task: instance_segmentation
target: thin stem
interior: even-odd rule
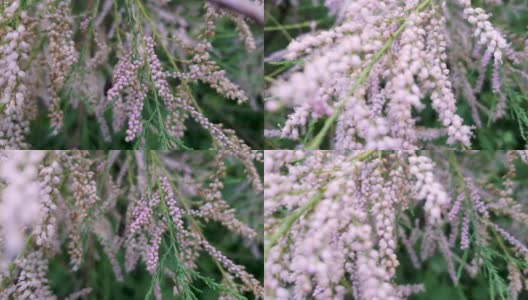
[[[281,237],[285,235],[297,220],[301,218],[304,214],[309,212],[314,207],[322,200],[324,196],[325,188],[321,188],[316,195],[312,197],[309,201],[293,213],[287,217],[280,226],[278,230],[267,240],[265,247],[264,256],[265,260],[269,251],[278,241]],[[351,159],[351,162],[355,160],[360,161],[364,160],[371,156],[376,151],[370,150],[359,154]]]
[[[492,226],[488,226],[491,230],[495,237],[499,245],[506,255],[508,257],[510,257],[511,256],[508,250],[503,241],[501,236],[497,233],[496,229]]]
[[[298,220],[304,214],[309,211],[323,199],[324,194],[324,190],[321,190],[313,197],[303,206],[292,214],[287,217],[276,232],[269,238],[265,247],[264,256],[266,260],[266,258],[270,249],[276,244],[279,239],[287,233],[292,226],[294,222]]]
[[[386,51],[390,49],[393,43],[396,39],[407,27],[408,20],[405,20],[390,38],[385,43],[380,50],[375,53],[370,62],[366,67],[359,75],[353,86],[342,100],[338,104],[331,117],[326,120],[323,127],[312,142],[307,147],[307,149],[315,150],[319,148],[328,132],[336,120],[339,115],[344,109],[346,103],[359,87],[363,85],[370,74],[375,64],[382,58]],[[432,0],[424,0],[421,4],[417,6],[413,13],[417,13],[423,10]]]
[[[272,21],[273,23],[277,24],[277,27],[279,31],[283,34],[288,41],[290,41],[293,39],[291,35],[282,27],[284,26],[280,24],[273,16],[273,15],[266,11],[267,17],[267,19]]]
[[[172,178],[170,174],[167,170],[163,165],[157,156],[157,152],[153,151],[150,151],[152,160],[155,164],[164,174],[167,178],[172,188],[175,192],[177,196],[178,201],[185,211],[190,211],[190,207],[179,190],[170,179]],[[201,238],[205,240],[205,237],[197,221],[191,216],[187,215],[188,219],[191,224],[192,228]],[[223,277],[233,284],[228,273],[216,258],[212,257],[215,264],[220,271],[223,275]]]
[[[274,31],[287,30],[296,29],[309,28],[313,26],[314,22],[310,22],[306,21],[308,22],[303,22],[294,24],[290,24],[278,26],[269,26],[264,28],[264,31]]]

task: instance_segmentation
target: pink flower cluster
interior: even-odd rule
[[[213,245],[202,232],[203,219],[220,221],[232,232],[243,235],[244,243],[258,247],[257,231],[236,218],[239,214],[222,198],[223,180],[229,170],[224,161],[230,159],[227,152],[218,152],[212,160],[211,153],[145,152],[126,153],[118,151],[106,153],[74,150],[70,151],[6,151],[1,153],[0,170],[0,299],[58,299],[48,285],[48,264],[50,259],[65,260],[74,272],[104,257],[110,264],[117,282],[124,282],[125,274],[136,269],[140,260],[144,263],[146,271],[156,278],[155,291],[161,298],[160,280],[165,276],[173,277],[169,282],[175,282],[175,297],[181,285],[191,285],[180,281],[182,275],[191,282],[199,267],[197,261],[202,252],[208,253],[225,275],[222,279],[228,285],[237,288],[227,294],[251,292],[257,297],[263,297],[262,284],[242,266],[236,263]],[[173,269],[161,258],[166,252],[179,263],[177,281]],[[77,299],[87,296],[94,287],[87,287],[70,294],[67,299]],[[241,186],[241,191],[259,200],[249,181]],[[128,172],[130,181],[124,183],[122,176]],[[124,269],[120,260],[124,251]],[[116,228],[115,223],[123,224],[123,228]]]
[[[508,269],[508,277],[513,295],[518,295],[522,289],[518,269],[526,258],[528,249],[521,239],[515,237],[514,233],[520,231],[516,225],[505,227],[498,224],[504,218],[496,218],[499,213],[518,223],[528,224],[521,210],[526,208],[515,199],[515,171],[513,160],[523,156],[523,152],[497,153],[495,160],[490,160],[483,166],[475,164],[481,157],[480,153],[439,151],[419,152],[403,151],[306,151],[277,150],[265,152],[265,278],[264,289],[268,299],[403,299],[426,290],[422,284],[396,285],[394,278],[401,258],[400,241],[415,268],[419,269],[424,261],[438,253],[444,258],[447,272],[454,283],[458,281],[457,267],[461,265],[470,277],[474,277],[484,264],[495,264],[480,251],[491,251],[479,247],[495,247],[491,243],[498,236],[514,250],[507,255],[512,264]],[[482,175],[481,167],[501,173],[498,161],[506,163],[509,170],[504,179],[505,186],[498,189],[487,183]],[[473,260],[460,265],[460,252],[468,251],[475,256]],[[451,205],[450,193],[458,195]],[[506,200],[497,200],[502,191]],[[454,245],[460,240],[460,249]]]
[[[478,57],[480,49],[485,49],[480,61],[476,93],[480,92],[490,60],[494,60],[491,82],[493,90],[498,96],[493,119],[503,116],[506,110],[506,96],[501,90],[502,64],[503,56],[514,63],[518,62],[517,55],[499,30],[489,21],[490,15],[480,8],[472,8],[470,1],[459,0],[455,6],[460,12],[452,12],[452,8],[440,3],[429,4],[425,1],[325,1],[332,13],[338,14],[338,23],[331,29],[308,33],[295,39],[279,55],[286,60],[300,60],[299,64],[273,82],[269,89],[270,97],[266,106],[270,113],[291,109],[289,116],[281,126],[281,138],[299,141],[306,132],[309,125],[321,118],[337,123],[332,147],[338,149],[417,149],[427,147],[431,140],[446,136],[448,145],[470,148],[473,126],[467,125],[457,111],[459,107],[457,100],[461,89],[468,98],[476,125],[481,127],[479,112],[483,107],[466,79],[458,80],[461,72],[466,72],[464,63],[459,61],[465,54],[451,54],[450,48],[468,47],[475,37],[475,50]],[[437,114],[440,127],[425,128],[421,124],[420,113],[427,107],[429,98],[432,107]],[[472,31],[465,29],[455,33],[453,23],[473,27]],[[453,45],[459,37],[465,41],[460,45]],[[428,134],[432,128],[436,131],[434,135]]]

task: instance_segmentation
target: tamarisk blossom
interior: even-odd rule
[[[508,264],[508,273],[509,287],[512,297],[512,299],[518,299],[519,294],[522,290],[523,288],[522,277],[521,273],[517,267],[513,264]]]
[[[528,163],[528,150],[520,150],[516,151],[520,158],[526,163]]]
[[[159,253],[158,255],[160,245],[162,240],[162,236],[166,229],[166,225],[162,223],[161,224],[157,224],[156,228],[152,237],[150,248],[148,249],[147,260],[147,269],[149,273],[154,274],[157,268],[159,259]]]
[[[118,151],[102,155],[98,152],[78,151],[0,151],[0,300],[17,299],[58,299],[48,286],[48,262],[56,259],[70,263],[72,272],[82,269],[84,260],[91,262],[103,259],[108,261],[117,282],[125,282],[125,274],[137,269],[139,260],[144,263],[145,271],[157,277],[168,275],[172,280],[162,282],[175,282],[175,296],[183,292],[178,290],[184,286],[187,294],[191,288],[192,275],[199,266],[197,260],[203,252],[211,256],[225,275],[221,284],[236,287],[236,291],[229,289],[229,295],[251,292],[257,297],[263,297],[261,283],[251,274],[208,241],[201,231],[202,220],[197,218],[220,220],[229,230],[244,236],[244,242],[258,247],[256,231],[235,218],[235,211],[222,198],[223,179],[230,170],[224,162],[231,153],[221,150],[214,161],[206,154],[198,154],[162,152],[156,155],[155,163],[149,166],[142,152],[134,154],[134,169],[129,166],[129,156]],[[160,257],[165,252],[165,245],[170,246],[169,256],[181,265],[176,276]],[[88,287],[71,294],[68,299],[84,298],[92,290]],[[187,195],[203,199],[200,205],[193,200],[192,208],[187,207]],[[250,180],[241,186],[241,192],[249,192],[253,187]],[[130,172],[130,181],[124,184],[121,178],[123,172]],[[154,291],[161,298],[161,286],[155,282]],[[123,269],[120,252],[124,247],[125,256]],[[170,244],[164,242],[169,236],[164,234],[170,230]],[[180,185],[192,185],[176,192]],[[114,225],[122,220],[125,227]],[[123,168],[114,173],[108,170]],[[86,251],[86,244],[94,251]],[[183,273],[186,283],[180,280]],[[171,174],[171,180],[164,175]]]
[[[21,1],[15,1],[5,9],[4,15],[0,17],[11,18],[17,16],[16,28],[11,25],[3,27],[0,32],[3,38],[0,42],[0,104],[5,105],[0,122],[0,147],[4,149],[23,149],[28,148],[25,137],[29,131],[29,124],[37,115],[38,109],[37,95],[45,98],[45,105],[48,109],[52,128],[56,134],[62,125],[63,116],[60,107],[59,91],[63,86],[73,66],[77,61],[78,55],[74,46],[71,13],[68,3],[61,1],[57,5],[56,1],[46,0],[37,4],[38,12],[31,13],[24,9],[15,15]],[[46,48],[46,61],[42,64],[38,64],[40,57],[33,57],[32,49],[37,48],[37,35],[44,32],[43,41],[47,41]],[[47,86],[47,92],[42,95],[42,91],[38,90],[42,84]],[[43,70],[49,73],[49,77],[41,74]]]
[[[387,158],[377,159],[372,151],[329,152],[323,151],[284,151],[266,152],[265,163],[265,271],[265,293],[271,299],[312,298],[317,299],[346,299],[352,296],[357,299],[401,299],[406,293],[419,292],[421,288],[400,289],[391,281],[399,264],[396,256],[397,240],[395,233],[395,211],[399,208],[405,209],[410,201],[411,191],[404,168],[395,166],[399,163],[410,164],[411,157],[404,153],[393,153]],[[343,284],[343,280],[349,281],[353,288],[351,293]],[[413,195],[412,201],[418,202],[422,197]],[[291,212],[280,219],[284,210]],[[412,184],[418,184],[411,178]]]
[[[463,221],[461,231],[461,237],[460,246],[462,250],[468,249],[470,244],[469,229],[470,221],[469,214],[470,213],[466,212],[463,217]]]
[[[190,80],[201,81],[208,84],[220,94],[229,99],[236,100],[239,104],[247,102],[248,98],[244,92],[240,87],[227,78],[225,71],[221,69],[215,61],[211,59],[210,51],[214,50],[209,40],[203,39],[191,50],[193,54],[192,61],[188,72],[173,72],[172,76],[188,81]],[[245,36],[245,41],[248,48],[253,50],[256,46],[251,32],[241,17],[219,9],[211,5],[206,4],[205,22],[206,26],[204,36],[215,36],[215,20],[227,14],[230,18],[234,20],[241,30],[242,35]]]
[[[8,26],[2,34],[3,38],[0,44],[0,104],[4,105],[5,109],[1,112],[0,125],[0,148],[5,149],[19,149],[26,148],[25,137],[29,130],[29,123],[24,112],[27,108],[32,106],[27,99],[28,94],[26,85],[28,77],[24,66],[28,61],[29,55],[32,47],[28,38],[31,34],[27,27],[30,22],[26,14],[21,14],[21,23],[16,29]]]
[[[56,300],[57,298],[52,292],[50,287],[48,285],[47,272],[48,274],[48,262],[44,255],[44,253],[40,251],[30,253],[27,257],[18,258],[15,263],[20,269],[19,279],[15,284],[10,286],[0,294],[0,300],[6,300],[14,298],[17,299],[31,299]]]
[[[501,64],[502,62],[503,53],[508,53],[509,45],[501,33],[496,29],[494,27],[489,20],[491,14],[487,14],[482,8],[472,8],[469,0],[458,0],[464,7],[464,15],[468,22],[476,27],[474,35],[477,40],[477,44],[482,45],[486,45],[487,47],[485,51],[491,53],[496,63]]]
[[[130,142],[142,136],[144,119],[142,113],[147,93],[152,88],[159,95],[168,111],[168,115],[164,119],[164,125],[173,138],[180,139],[184,136],[186,128],[185,123],[188,117],[192,118],[209,132],[222,149],[230,149],[234,152],[246,151],[248,147],[233,134],[232,130],[223,129],[221,125],[212,124],[195,105],[190,97],[195,97],[189,92],[188,82],[197,81],[205,82],[220,94],[241,104],[247,102],[248,98],[242,89],[228,78],[226,74],[212,58],[210,52],[214,50],[209,40],[215,33],[215,20],[227,15],[234,20],[236,24],[240,26],[250,48],[254,48],[255,44],[250,30],[244,20],[238,15],[218,8],[213,5],[205,4],[205,27],[202,39],[187,51],[193,54],[189,67],[184,71],[177,70],[171,73],[164,72],[160,60],[155,52],[156,44],[151,36],[146,36],[144,40],[146,48],[141,50],[138,56],[133,58],[129,52],[122,53],[113,75],[113,85],[107,94],[106,106],[114,102],[119,109],[114,120],[114,130],[118,130],[123,127],[125,120],[128,120],[125,141]],[[171,77],[183,81],[177,87],[174,95],[167,82]],[[140,75],[139,70],[146,67],[150,70],[151,82],[146,82]]]
[[[503,187],[498,189],[481,181],[481,168],[474,168],[477,154],[457,154],[439,151],[419,152],[407,151],[308,151],[276,150],[265,154],[265,286],[265,296],[271,299],[349,299],[404,299],[415,293],[424,292],[424,286],[420,284],[398,286],[393,281],[400,258],[397,254],[398,242],[402,242],[415,268],[420,268],[421,262],[439,253],[444,258],[447,272],[455,283],[459,277],[456,260],[461,250],[468,251],[481,247],[491,247],[491,241],[498,237],[515,250],[505,254],[514,264],[523,264],[528,248],[514,234],[516,226],[507,227],[497,224],[496,214],[502,214],[521,224],[527,224],[523,205],[514,201],[515,181],[515,168],[513,162],[522,152],[512,152],[497,156],[498,161],[506,159],[508,170]],[[475,260],[464,267],[470,277],[474,277],[479,269],[495,262],[475,251]],[[519,293],[519,281],[514,269],[509,267],[509,280],[514,292]],[[450,189],[455,189],[457,196],[451,207]],[[485,167],[496,168],[497,162],[492,160]],[[415,249],[419,244],[421,249],[418,257]],[[454,246],[460,236],[460,248]],[[416,211],[424,212],[416,218]],[[463,156],[464,160],[458,160],[457,156]],[[412,214],[407,212],[412,206]]]
[[[61,181],[60,174],[63,171],[60,165],[56,160],[49,165],[44,165],[40,170],[39,174],[41,179],[40,186],[40,190],[42,217],[35,229],[36,243],[45,247],[51,248],[54,244],[56,237],[56,232],[58,228],[57,211],[57,199],[59,196],[59,192],[58,188]]]
[[[69,182],[74,201],[73,209],[69,211],[69,219],[70,225],[68,228],[68,250],[70,257],[73,270],[78,270],[81,266],[84,250],[82,245],[81,230],[80,226],[93,217],[94,211],[100,201],[100,197],[97,193],[97,188],[95,178],[95,174],[91,169],[93,162],[90,158],[87,151],[74,150],[70,152],[59,152],[58,155],[64,168],[71,170],[71,174],[69,178]]]
[[[279,77],[269,88],[270,104],[265,106],[275,111],[282,106],[293,110],[282,127],[281,138],[298,140],[306,133],[309,123],[321,118],[326,119],[324,128],[307,147],[318,148],[333,122],[337,123],[332,147],[338,149],[422,149],[431,139],[420,133],[425,129],[436,129],[421,127],[419,114],[429,105],[425,100],[429,98],[443,130],[434,139],[445,136],[450,146],[471,147],[472,126],[464,124],[463,118],[456,113],[458,108],[455,91],[459,83],[452,78],[450,67],[457,65],[453,55],[449,55],[451,28],[447,23],[460,16],[451,13],[445,2],[419,1],[349,1],[329,0],[324,2],[333,13],[339,16],[337,24],[333,28],[301,36],[292,41],[285,51],[284,58],[291,61],[302,60],[295,69]],[[484,46],[485,52],[481,65],[484,69],[493,57],[494,63],[492,82],[493,90],[501,96],[496,109],[496,116],[503,115],[505,108],[505,97],[500,91],[500,68],[504,56],[516,62],[515,53],[503,36],[488,20],[490,15],[480,8],[473,8],[468,0],[462,1],[457,4],[463,11],[463,20],[475,27],[474,35],[478,47]],[[399,24],[393,20],[405,20]]]
[[[45,15],[44,23],[49,40],[49,48],[50,58],[48,62],[50,70],[50,84],[48,88],[50,96],[50,105],[49,112],[51,123],[55,134],[59,131],[62,125],[63,115],[60,106],[60,99],[58,93],[63,86],[67,76],[71,70],[73,65],[77,62],[78,56],[73,39],[73,19],[71,15],[70,5],[66,2],[62,1],[56,7],[52,0],[47,0],[45,8],[47,12]]]
[[[141,64],[140,60],[135,60],[131,62],[130,54],[126,54],[121,57],[114,71],[113,78],[113,86],[107,93],[107,103],[111,103],[115,101],[120,109],[116,111],[116,115],[114,119],[114,130],[121,129],[124,119],[128,117],[128,126],[126,133],[125,141],[130,142],[139,136],[143,129],[143,121],[141,116],[147,91],[147,87],[139,81],[137,71]],[[125,94],[124,99],[121,93]]]
[[[169,208],[169,212],[178,231],[177,234],[179,239],[183,241],[194,241],[204,250],[213,257],[235,277],[239,278],[244,284],[246,289],[253,292],[256,295],[262,295],[263,292],[259,282],[250,274],[245,271],[244,268],[238,265],[233,262],[213,246],[203,237],[195,231],[190,231],[184,228],[182,217],[183,212],[176,202],[174,196],[174,192],[166,177],[162,177],[161,184],[163,191],[166,196],[167,205]]]
[[[141,230],[142,227],[148,224],[151,220],[153,216],[153,211],[156,206],[160,203],[160,198],[158,194],[154,194],[154,196],[148,202],[143,198],[135,208],[133,215],[133,222],[129,225],[130,233],[131,235]]]
[[[163,72],[160,60],[156,54],[154,40],[150,37],[145,37],[146,46],[146,54],[149,67],[151,71],[151,77],[159,95],[169,109],[177,114],[171,116],[168,120],[169,124],[179,124],[182,125],[187,115],[191,117],[205,129],[209,131],[213,139],[218,147],[239,158],[246,167],[248,173],[253,179],[253,183],[257,189],[261,189],[260,184],[260,180],[256,180],[258,173],[252,162],[261,160],[261,155],[258,151],[254,151],[235,135],[233,130],[224,129],[223,126],[211,123],[191,102],[190,95],[182,85],[176,96],[170,91],[168,80],[170,74]],[[168,128],[176,128],[180,134],[184,130],[176,125]],[[181,110],[183,114],[176,113]],[[175,117],[180,119],[173,119]]]
[[[83,115],[94,116],[100,128],[103,140],[109,144],[113,133],[124,131],[124,142],[144,144],[148,129],[163,137],[162,141],[174,148],[181,148],[181,140],[185,133],[187,120],[190,116],[212,134],[216,148],[244,148],[248,148],[236,135],[234,131],[212,123],[204,116],[193,97],[191,82],[201,81],[209,85],[219,94],[240,104],[247,102],[249,98],[239,85],[233,82],[227,73],[212,57],[216,50],[211,43],[220,19],[229,19],[234,23],[248,50],[256,49],[257,43],[245,16],[238,12],[218,7],[205,1],[191,3],[187,6],[172,5],[167,1],[159,1],[126,3],[130,9],[118,11],[110,20],[108,16],[112,11],[112,1],[101,1],[100,9],[93,9],[92,5],[78,7],[86,12],[72,12],[71,1],[44,0],[27,5],[19,1],[2,2],[0,42],[0,149],[23,149],[30,148],[25,139],[30,130],[30,123],[40,117],[42,108],[46,109],[50,122],[51,134],[56,135],[63,129],[64,109],[80,109]],[[152,72],[149,67],[154,50],[145,49],[146,43],[151,49],[159,45],[164,51],[163,60],[172,64],[172,74],[164,72],[160,65],[155,79],[144,75]],[[124,27],[122,22],[132,10],[148,14],[149,24],[138,22],[138,26]],[[143,111],[149,97],[158,94],[165,96],[170,92],[177,101],[166,101],[154,110]],[[204,6],[203,22],[191,21],[201,33],[192,38],[186,12],[199,12],[200,5]],[[156,85],[171,78],[177,79],[178,85],[159,92]],[[117,65],[111,57],[109,43],[117,37]],[[148,38],[132,38],[138,32],[156,36],[156,42],[147,43]],[[108,70],[112,75],[112,86],[105,96]],[[253,7],[263,14],[263,2],[251,2]],[[110,109],[113,131],[107,124]],[[175,61],[190,61],[179,66]],[[189,60],[183,59],[189,52]],[[146,114],[153,114],[145,120]],[[83,15],[77,19],[76,14]],[[73,144],[68,147],[79,147]]]
[[[422,156],[409,156],[410,169],[409,170],[412,175],[417,179],[415,188],[419,199],[425,199],[425,204],[424,208],[429,217],[428,221],[434,224],[440,222],[442,217],[441,214],[444,209],[446,209],[450,202],[450,199],[443,187],[435,178],[433,174],[434,164],[428,157]]]

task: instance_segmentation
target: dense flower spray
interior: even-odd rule
[[[181,152],[119,152],[97,153],[85,151],[22,151],[5,150],[0,161],[0,299],[57,299],[56,292],[48,279],[48,268],[52,261],[57,260],[77,276],[94,263],[103,264],[102,259],[107,260],[117,283],[123,283],[127,274],[142,268],[151,276],[154,297],[162,299],[162,287],[173,289],[172,297],[193,295],[194,280],[203,280],[225,297],[239,299],[244,293],[263,297],[263,288],[258,279],[217,247],[203,231],[209,222],[217,222],[236,238],[253,249],[255,256],[261,256],[262,237],[258,232],[259,223],[241,215],[223,195],[225,172],[246,172],[250,180],[237,187],[238,192],[247,194],[246,202],[234,204],[255,208],[260,212],[262,205],[262,185],[260,176],[252,164],[248,169],[225,151]],[[209,255],[223,276],[220,283],[200,274],[200,257],[202,253]],[[89,286],[72,292],[68,299],[82,298],[94,291],[97,295],[99,286]]]
[[[270,299],[402,299],[425,290],[425,286],[419,283],[404,285],[396,284],[396,271],[400,265],[401,255],[408,255],[412,266],[419,268],[429,258],[437,254],[443,257],[449,277],[456,285],[462,270],[472,279],[480,269],[490,277],[491,293],[515,298],[524,287],[519,278],[519,270],[526,270],[528,263],[526,259],[528,251],[516,225],[509,225],[511,220],[518,225],[527,225],[525,206],[515,199],[516,190],[515,177],[514,161],[525,156],[524,152],[497,153],[496,157],[478,169],[473,166],[484,155],[478,152],[457,154],[449,151],[418,152],[408,151],[277,151],[266,151],[264,203],[265,227],[265,296]],[[494,259],[502,259],[508,263],[510,290],[505,282],[496,272]],[[497,170],[497,162],[505,163],[508,171],[500,185],[489,184]],[[464,261],[459,257],[465,252]]]
[[[523,71],[521,61],[526,60],[526,53],[514,49],[500,30],[491,23],[490,15],[481,8],[473,7],[469,0],[445,1],[366,1],[329,0],[324,3],[337,16],[338,21],[331,29],[312,32],[294,39],[285,50],[271,56],[269,60],[295,66],[272,82],[269,88],[270,97],[266,106],[271,113],[284,107],[293,111],[280,129],[271,128],[265,133],[271,138],[280,138],[303,142],[310,149],[319,148],[336,123],[330,147],[338,149],[418,149],[426,147],[430,141],[444,136],[449,147],[470,147],[474,127],[482,127],[481,112],[493,115],[494,121],[506,115],[506,97],[501,87],[506,76]],[[491,110],[478,101],[490,63],[492,67],[491,85],[498,101]],[[462,94],[472,109],[474,126],[465,123],[458,113],[459,107],[457,101]],[[421,122],[420,113],[430,106],[436,114],[439,126],[429,127]],[[479,75],[476,84],[470,83],[466,75],[474,69]],[[324,127],[314,134],[313,126],[321,118],[324,122]]]
[[[7,149],[27,149],[26,137],[30,130],[30,122],[43,115],[42,110],[46,108],[51,127],[50,136],[69,131],[68,124],[64,124],[64,112],[73,109],[94,117],[105,142],[109,143],[115,135],[124,132],[124,141],[138,147],[146,143],[146,136],[151,134],[159,135],[165,148],[184,148],[181,141],[188,125],[187,119],[191,118],[209,132],[216,148],[246,147],[233,130],[211,122],[198,104],[193,85],[200,82],[210,86],[219,95],[243,105],[249,101],[249,97],[238,84],[234,83],[214,58],[215,49],[212,44],[219,23],[226,19],[235,26],[241,37],[241,50],[252,60],[250,52],[255,51],[258,43],[250,26],[252,20],[237,12],[205,1],[173,4],[168,1],[126,1],[121,8],[115,1],[107,0],[87,3],[87,7],[68,0],[55,1],[51,0],[31,1],[10,0],[2,3],[0,9],[0,78],[0,147]],[[185,17],[187,13],[202,17],[204,21],[190,24]],[[83,12],[74,14],[71,9],[80,6]],[[254,0],[255,8],[262,8],[263,3]],[[256,107],[256,99],[252,99],[252,106]],[[161,62],[154,50],[161,54]]]

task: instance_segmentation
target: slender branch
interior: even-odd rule
[[[374,55],[369,63],[360,74],[352,87],[347,94],[338,104],[332,115],[326,120],[321,130],[310,144],[306,148],[311,150],[315,150],[319,148],[323,140],[333,124],[337,120],[338,116],[344,109],[346,103],[359,87],[363,85],[369,76],[371,71],[375,65],[391,47],[396,38],[407,28],[407,20],[405,20],[378,51]],[[417,6],[413,13],[421,12],[432,0],[424,0],[421,4]]]
[[[268,253],[271,248],[277,243],[279,239],[287,233],[292,226],[294,222],[298,220],[302,216],[306,213],[310,211],[323,199],[325,188],[322,188],[305,204],[286,218],[280,226],[278,230],[274,233],[271,236],[266,242],[264,254],[264,259],[266,259]],[[353,157],[351,160],[363,161],[372,155],[376,151],[370,150],[361,153]]]
[[[319,191],[316,195],[309,200],[306,204],[287,217],[280,227],[269,239],[265,247],[264,256],[266,260],[266,258],[270,249],[271,249],[282,236],[286,234],[293,224],[298,219],[307,212],[311,210],[317,203],[323,199],[324,193],[323,191]]]
[[[150,151],[151,156],[152,160],[156,165],[169,180],[169,183],[173,190],[176,194],[176,198],[180,204],[186,212],[190,211],[190,207],[178,188],[171,179],[173,178],[168,170],[164,166],[155,151]],[[195,232],[204,240],[206,239],[200,226],[198,222],[191,215],[187,215],[190,225]],[[229,273],[225,270],[221,263],[215,258],[213,256],[213,261],[222,274],[224,278],[226,278],[231,284],[233,279],[230,279]]]
[[[263,7],[255,3],[251,2],[247,0],[206,0],[220,7],[234,11],[251,19],[260,26],[264,26],[264,11]]]

